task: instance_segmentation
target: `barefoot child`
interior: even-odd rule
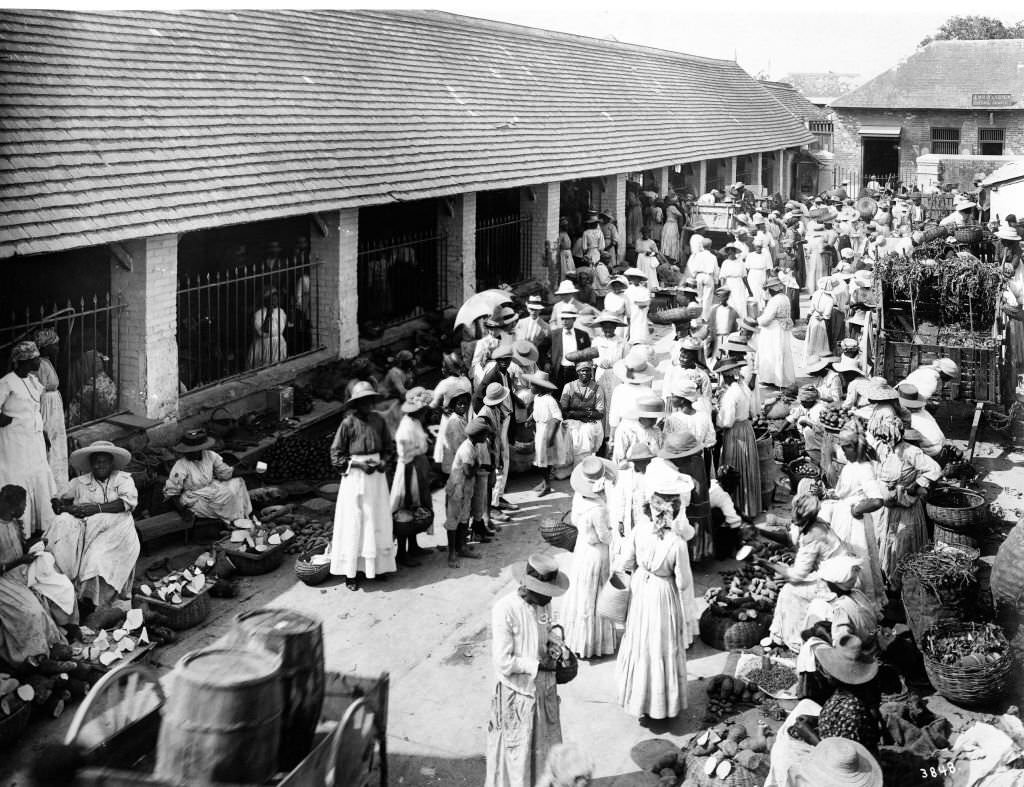
[[[493,429],[484,419],[476,418],[465,427],[466,437],[456,451],[446,486],[446,519],[445,523],[448,551],[448,567],[459,568],[458,558],[476,559],[480,557],[466,542],[473,505],[474,493],[481,467],[479,447],[485,442]],[[486,474],[482,481],[486,485]]]

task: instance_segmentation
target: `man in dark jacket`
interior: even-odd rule
[[[550,378],[558,387],[559,395],[566,384],[576,378],[575,362],[579,359],[569,360],[567,355],[590,347],[591,342],[590,337],[586,332],[575,328],[577,313],[573,308],[561,311],[561,325],[559,330],[553,330],[551,337],[550,362]]]

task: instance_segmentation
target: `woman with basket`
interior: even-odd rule
[[[625,543],[620,567],[633,573],[625,630],[619,650],[616,667],[619,704],[630,713],[641,718],[663,719],[675,717],[687,707],[686,683],[685,622],[680,597],[693,584],[686,542],[676,529],[677,520],[683,508],[681,496],[689,487],[690,481],[666,465],[652,465],[646,476],[647,501],[641,519]]]
[[[394,477],[390,491],[390,504],[392,515],[401,510],[430,512],[430,519],[425,532],[433,534],[433,517],[430,481],[429,439],[424,424],[424,418],[429,411],[432,393],[420,386],[407,390],[401,409],[404,413],[394,437],[397,460]],[[430,554],[430,550],[421,548],[416,541],[416,534],[396,533],[398,546],[397,561],[401,566],[414,567],[420,565],[416,557]]]
[[[564,647],[552,631],[551,599],[565,594],[570,581],[550,555],[532,554],[525,563],[515,567],[513,573],[520,586],[517,593],[510,594],[496,601],[491,613],[492,659],[497,681],[492,700],[487,741],[485,787],[533,787],[543,772],[550,748],[562,741],[557,680],[557,670],[565,657]]]
[[[611,528],[607,492],[616,481],[617,472],[611,462],[590,455],[577,465],[570,478],[570,484],[575,492],[572,503],[571,522],[578,530],[571,568],[569,572],[570,586],[561,610],[561,617],[565,630],[565,643],[578,657],[586,659],[611,655],[615,652],[615,633],[612,621],[598,615],[596,610],[598,595],[610,576],[609,546],[611,539]]]

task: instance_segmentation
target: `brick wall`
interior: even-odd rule
[[[122,405],[134,413],[159,420],[176,419],[178,408],[178,350],[176,338],[177,318],[177,235],[164,235],[122,243],[132,260],[132,271],[126,270],[111,257],[111,283],[113,292],[120,294],[125,307],[121,323],[121,359],[120,380]]]
[[[457,306],[476,291],[476,192],[470,192],[438,200],[438,229],[446,234],[446,280],[444,284],[443,300],[446,305]],[[452,209],[450,216],[447,205],[451,205]]]
[[[844,170],[861,170],[861,140],[859,133],[862,126],[899,126],[902,130],[900,138],[900,167],[907,168],[921,155],[932,152],[931,127],[960,128],[960,147],[972,154],[978,153],[978,128],[999,127],[1005,128],[1004,155],[1024,155],[1024,111],[1003,112],[965,111],[899,111],[836,109],[834,113],[834,149],[837,167]],[[991,113],[993,122],[989,122]]]
[[[316,292],[318,327],[320,339],[332,357],[351,357],[358,354],[358,284],[357,277],[358,209],[352,208],[339,211],[324,212],[320,214],[326,233],[317,225],[310,228],[310,258],[322,260],[319,272],[319,285]]]

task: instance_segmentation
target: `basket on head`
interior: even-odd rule
[[[926,632],[921,649],[928,678],[936,692],[957,705],[972,707],[982,706],[1002,696],[1007,689],[1014,660],[1006,637],[996,624],[950,621],[936,624]],[[976,640],[982,636],[1002,644],[1002,654],[993,660],[986,659],[978,665],[945,664],[934,656],[933,643],[943,637],[969,632]]]
[[[989,509],[988,503],[983,495],[967,489],[947,487],[933,491],[925,503],[926,514],[933,523],[949,531],[966,533],[986,523]]]

